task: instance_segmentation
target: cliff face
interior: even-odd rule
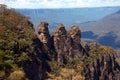
[[[43,46],[44,51],[48,51],[50,47],[51,43],[50,42],[50,37],[48,27],[48,23],[46,22],[41,22],[38,27],[38,32],[39,36],[38,36]]]
[[[82,46],[80,42],[81,40],[81,34],[80,30],[78,26],[72,26],[70,30],[66,31],[66,30],[63,24],[59,24],[58,28],[57,29],[53,31],[52,37],[50,37],[48,29],[49,28],[45,26],[46,23],[45,22],[44,22],[39,23],[43,25],[42,28],[44,29],[40,29],[40,27],[39,25],[39,32],[38,30],[39,36],[40,37],[41,37],[42,32],[40,32],[40,30],[46,30],[44,32],[48,35],[42,35],[42,37],[46,37],[44,38],[46,42],[39,38],[43,45],[44,44],[48,43],[47,44],[46,46],[50,49],[49,47],[50,47],[49,45],[53,46],[54,49],[52,49],[54,53],[53,53],[55,58],[54,59],[54,64],[57,62],[58,65],[64,64],[69,65],[69,61],[72,60],[77,60],[79,65],[83,66],[82,67],[81,73],[85,80],[119,80],[120,78],[118,75],[120,75],[120,68],[117,62],[116,61],[116,53],[112,48],[104,46],[101,46],[96,43],[91,43],[90,45],[86,44],[85,44]],[[71,66],[72,69],[73,66],[72,66],[71,65],[77,65],[73,63],[67,67],[69,67]],[[60,79],[65,79],[65,77],[64,77]],[[78,80],[83,78],[77,78]],[[54,77],[53,79],[58,79]],[[52,68],[53,66],[53,65],[51,66]],[[76,67],[73,68],[77,69],[76,68]],[[48,22],[47,25],[48,27]],[[52,45],[51,43],[52,41]]]
[[[68,32],[72,40],[71,44],[72,48],[72,53],[75,58],[80,58],[78,57],[83,56],[84,52],[85,54],[84,47],[83,49],[80,43],[81,39],[81,33],[79,27],[80,26],[72,26],[70,30]]]
[[[91,49],[97,48],[94,50],[97,52],[93,53],[94,52],[90,50],[90,53],[89,51],[91,58],[94,54],[95,57],[92,57],[95,59],[91,62],[88,63],[90,64],[85,65],[84,69],[83,73],[84,71],[85,79],[88,80],[118,80],[120,79],[119,74],[120,76],[120,67],[116,61],[116,54],[113,49],[109,47],[101,46],[95,44],[91,44],[90,47],[92,47]],[[100,50],[102,51],[99,51]],[[98,56],[95,56],[96,55]]]
[[[67,35],[67,30],[66,32],[65,28],[63,24],[59,24],[58,30],[57,28],[53,33],[53,41],[54,45],[53,43],[55,50],[55,51],[57,54],[57,62],[60,63],[64,63],[65,61],[65,57],[69,56],[73,56],[71,54],[71,48],[72,50],[71,44],[71,40],[70,36]]]

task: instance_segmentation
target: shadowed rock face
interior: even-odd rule
[[[84,49],[82,47],[80,43],[81,41],[81,34],[80,30],[78,26],[72,26],[70,30],[69,29],[68,33],[70,36],[72,41],[71,45],[72,43],[72,53],[73,53],[75,58],[77,58],[81,56],[82,54],[83,56],[83,53]]]
[[[66,32],[65,28],[63,24],[59,24],[58,28],[53,32],[53,39],[55,51],[57,52],[57,61],[59,62],[63,62],[61,63],[65,62],[64,59],[66,56],[72,56],[71,51],[72,47],[71,43],[71,39],[69,35],[67,35],[67,30]]]
[[[117,62],[116,61],[116,56],[115,52],[112,48],[104,46],[102,46],[98,45],[95,41],[94,43],[92,43],[88,46],[90,47],[91,45],[92,49],[92,50],[94,49],[97,53],[97,54],[95,53],[95,55],[97,55],[96,57],[98,58],[94,59],[95,57],[93,58],[94,60],[93,61],[88,63],[84,68],[83,74],[84,72],[85,76],[85,80],[119,80],[120,78],[118,75],[120,75],[120,68]],[[93,55],[94,55],[94,53],[92,52],[91,54],[91,52],[88,54]],[[101,54],[101,51],[105,51],[103,52]],[[108,52],[106,51],[107,49],[108,51]],[[99,49],[98,51],[96,50]]]
[[[115,58],[116,58],[114,54],[110,54],[112,55],[98,55],[99,58],[95,60],[91,63],[90,63],[84,67],[85,80],[119,80],[120,79],[119,75],[120,77],[120,73],[118,65],[116,62]]]
[[[80,26],[72,26],[70,30],[68,32],[73,40],[73,42],[77,43],[75,44],[80,44],[81,38],[81,33],[79,27]]]

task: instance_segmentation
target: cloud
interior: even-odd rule
[[[16,8],[64,8],[79,7],[92,7],[107,6],[120,6],[120,0],[0,0],[0,4],[5,4],[9,6],[9,7]]]

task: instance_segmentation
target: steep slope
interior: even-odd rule
[[[119,48],[120,47],[119,43],[120,45],[120,35],[119,37],[120,33],[119,31],[120,27],[119,28],[120,24],[120,11],[119,11],[115,13],[107,16],[97,21],[93,22],[91,22],[80,24],[82,30],[87,32],[90,31],[93,33],[91,36],[95,36],[95,35],[97,36],[93,38],[95,39],[102,44],[105,45],[113,46],[115,48]],[[108,39],[112,39],[112,41],[109,41],[108,40]],[[109,42],[111,44],[108,44]],[[108,42],[107,44],[107,40]]]
[[[11,9],[7,9],[6,6],[1,4],[0,7],[0,80],[7,80],[5,79],[12,80],[24,80],[28,78],[28,79],[33,80],[40,80],[46,77],[46,72],[48,68],[46,68],[47,66],[47,61],[46,63],[47,58],[45,53],[42,51],[41,44],[36,34],[35,35],[35,30],[33,29],[33,25],[26,16],[23,15],[18,13]]]

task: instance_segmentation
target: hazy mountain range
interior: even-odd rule
[[[99,8],[79,8],[63,9],[17,9],[15,10],[21,13],[30,17],[32,22],[34,23],[35,27],[42,21],[46,21],[49,22],[50,25],[53,25],[48,27],[51,27],[56,24],[61,23],[62,23],[67,27],[71,27],[69,26],[85,22],[91,21],[95,21],[104,17],[117,11],[120,9],[120,7],[103,7]]]
[[[101,44],[111,46],[115,48],[119,48],[120,47],[120,43],[119,43],[120,38],[119,33],[120,35],[119,29],[120,23],[120,7],[103,7],[99,8],[84,8],[66,9],[15,9],[16,11],[28,16],[32,19],[31,20],[34,24],[35,29],[37,29],[37,25],[42,21],[46,21],[49,22],[49,28],[51,32],[57,27],[58,23],[63,23],[66,27],[68,30],[70,26],[75,25],[79,25],[81,29],[82,33],[82,37],[87,41],[94,41],[94,40],[100,43]]]
[[[120,28],[120,11],[118,11],[114,13],[104,17],[104,18],[101,19],[93,22],[84,23],[80,24],[80,25],[82,29],[83,31],[84,29],[83,36],[84,38],[88,38],[97,40],[98,42],[104,45],[113,46],[115,48],[119,48],[120,46],[120,30],[119,32]],[[88,36],[85,36],[86,35]]]

